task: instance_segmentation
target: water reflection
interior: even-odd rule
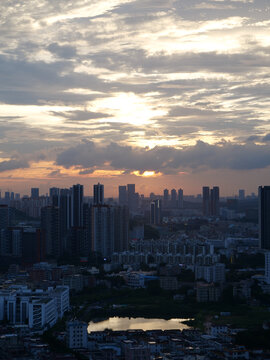
[[[182,323],[188,319],[172,319],[168,320],[162,319],[133,318],[123,317],[111,317],[111,318],[98,322],[90,322],[88,328],[88,332],[97,331],[102,331],[106,329],[110,329],[116,331],[123,331],[128,330],[141,329],[145,331],[148,330],[172,330],[177,329],[181,330],[191,328],[187,325]]]

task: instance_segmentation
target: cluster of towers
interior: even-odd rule
[[[119,186],[119,205],[124,206],[128,206],[129,210],[131,211],[135,211],[137,210],[139,206],[139,202],[140,196],[135,190],[135,184],[129,184],[126,186]]]
[[[214,186],[211,190],[208,186],[204,186],[202,189],[203,203],[203,215],[206,216],[219,216],[219,186]]]
[[[50,188],[49,204],[41,208],[41,223],[38,229],[34,228],[31,230],[33,239],[33,243],[37,244],[37,236],[39,236],[39,255],[35,259],[41,261],[47,257],[58,258],[65,254],[69,254],[73,256],[85,257],[92,253],[97,253],[103,257],[110,257],[114,251],[124,251],[128,249],[129,221],[129,211],[127,206],[107,205],[104,200],[104,186],[101,184],[94,185],[93,190],[94,197],[92,201],[85,201],[83,185],[77,184],[68,189]],[[1,205],[0,213],[0,243],[4,246],[0,251],[0,255],[21,256],[24,248],[23,241],[26,231],[25,227],[15,228],[11,226],[9,213],[11,208],[6,205]],[[17,243],[18,252],[15,252],[14,243]]]
[[[163,203],[164,209],[169,208],[177,208],[182,209],[183,207],[184,202],[183,201],[183,189],[180,188],[177,193],[176,189],[172,189],[169,195],[169,189],[165,189],[163,193]]]

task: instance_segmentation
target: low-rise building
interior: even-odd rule
[[[173,276],[161,276],[160,279],[160,287],[164,290],[171,290],[171,291],[179,289],[178,288],[178,282],[177,277]]]
[[[196,294],[197,303],[198,302],[216,302],[220,299],[221,293],[221,289],[213,284],[197,283]]]
[[[58,286],[55,288],[50,287],[46,290],[37,289],[33,290],[29,289],[25,286],[11,286],[8,288],[0,291],[0,321],[6,320],[8,322],[13,325],[28,325],[30,329],[37,330],[42,330],[55,324],[58,318],[62,318],[64,314],[69,308],[69,288],[64,286]]]
[[[88,345],[87,338],[88,333],[87,332],[87,323],[80,321],[74,320],[76,321],[71,321],[67,322],[67,346],[71,349],[87,349]]]

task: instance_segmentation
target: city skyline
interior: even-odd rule
[[[173,201],[178,201],[180,195],[180,198],[190,196],[203,198],[204,194],[204,189],[206,188],[210,189],[209,185],[202,186],[198,192],[190,193],[185,192],[183,188],[179,187],[173,188],[160,188],[159,192],[141,193],[138,189],[136,184],[126,184],[116,185],[115,193],[112,193],[109,184],[105,189],[105,186],[99,182],[98,184],[85,185],[81,184],[70,184],[65,188],[61,187],[49,187],[43,193],[39,187],[32,188],[28,188],[25,193],[16,192],[10,188],[4,189],[0,189],[0,199],[4,200],[7,194],[10,200],[14,200],[18,194],[21,197],[26,196],[30,198],[37,199],[44,196],[53,196],[55,191],[58,193],[62,191],[72,191],[72,188],[79,186],[83,186],[84,197],[88,197],[93,198],[94,203],[103,203],[105,199],[116,198],[119,200],[120,205],[128,205],[128,186],[134,187],[134,191],[132,191],[131,196],[138,194],[144,196],[145,198],[149,198],[153,195],[164,198],[165,200],[173,199]],[[258,189],[253,192],[249,193],[244,189],[238,189],[234,194],[226,195],[222,193],[220,197],[227,198],[238,198],[241,200],[251,197],[258,197],[261,186],[259,186]],[[212,188],[218,188],[220,192],[220,188],[217,184]],[[14,199],[10,199],[10,195],[14,197]],[[164,192],[168,192],[167,196]]]
[[[100,181],[108,189],[112,189],[108,196],[116,196],[118,185],[135,183],[137,191],[146,194],[165,188],[183,188],[186,194],[199,194],[203,185],[212,186],[219,185],[224,196],[235,194],[244,187],[247,193],[257,192],[258,186],[270,183],[269,73],[269,5],[267,0],[186,0],[180,1],[140,0],[76,0],[71,3],[64,0],[22,0],[19,4],[13,0],[0,5],[1,52],[0,57],[1,70],[0,125],[0,189],[24,193],[31,187],[40,187],[41,193],[53,186],[64,188],[80,182],[87,189]]]

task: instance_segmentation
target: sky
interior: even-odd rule
[[[100,180],[105,186],[105,196],[116,196],[118,185],[135,183],[138,191],[148,196],[150,192],[161,193],[164,188],[183,188],[186,194],[199,194],[203,185],[220,185],[222,195],[233,195],[242,187],[248,193],[257,191],[257,186],[270,184],[270,35],[270,0],[32,0],[5,0],[0,3],[0,189],[28,193],[31,186],[39,186],[43,194],[52,186],[68,187],[76,183],[85,184],[85,195],[91,195],[93,184]]]

